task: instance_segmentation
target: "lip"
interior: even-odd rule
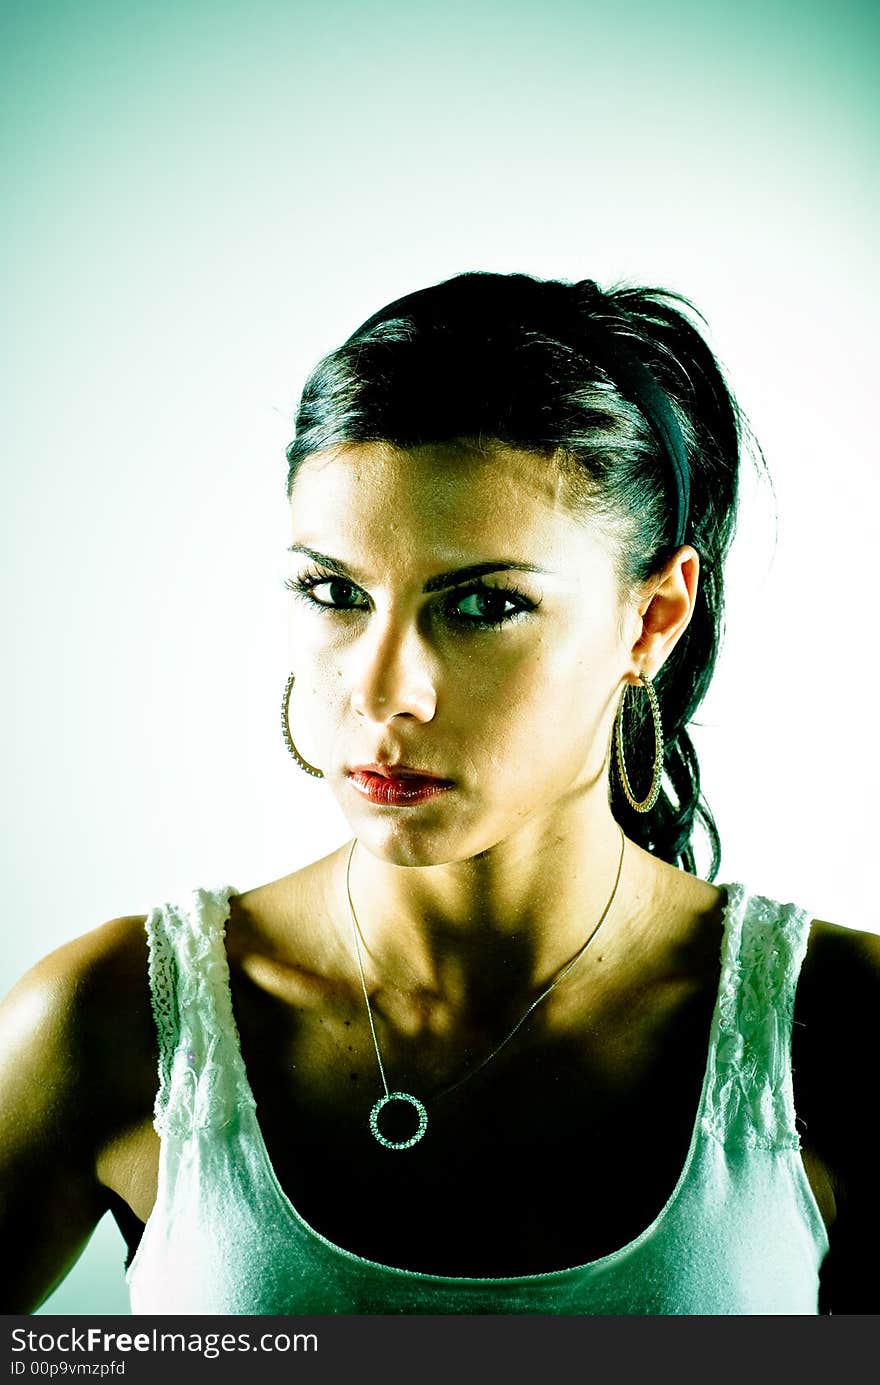
[[[409,779],[432,780],[437,783],[451,783],[430,771],[398,763],[376,763],[358,765],[349,770],[349,774],[368,774],[377,775],[389,780],[402,779]]]
[[[394,774],[389,774],[390,766],[358,767],[347,772],[349,781],[360,795],[373,804],[391,807],[404,807],[416,805],[448,792],[453,786],[451,782],[429,774],[422,774],[407,767],[404,774],[402,766],[393,766]]]

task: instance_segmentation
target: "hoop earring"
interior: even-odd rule
[[[626,688],[621,698],[615,722],[615,742],[617,765],[622,788],[630,805],[636,812],[645,813],[651,810],[659,797],[662,769],[664,743],[658,698],[651,680],[641,671],[639,677],[647,693],[653,720],[655,739],[655,753],[651,783],[647,796],[641,801],[636,800],[632,791],[624,760],[622,726],[623,711],[626,698]]]
[[[306,761],[298,752],[293,742],[289,725],[289,700],[295,677],[294,673],[290,673],[285,686],[282,702],[281,715],[281,728],[286,747],[301,769],[315,777],[324,778],[323,772]]]

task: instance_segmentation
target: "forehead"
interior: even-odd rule
[[[564,476],[551,458],[497,444],[480,449],[460,443],[434,444],[403,450],[381,443],[364,443],[307,457],[296,476],[291,497],[294,532],[298,541],[323,549],[319,540],[333,536],[357,538],[359,547],[383,546],[392,540],[405,550],[430,548],[439,560],[444,554],[496,552],[539,560],[558,549],[598,542],[595,526],[575,516],[567,499]]]

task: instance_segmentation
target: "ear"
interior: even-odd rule
[[[660,573],[649,579],[639,597],[635,615],[635,635],[630,649],[632,667],[625,676],[625,681],[638,685],[640,671],[653,679],[666,660],[689,623],[693,612],[699,578],[699,556],[694,548],[685,544],[670,558]]]

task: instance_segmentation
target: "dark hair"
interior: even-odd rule
[[[296,436],[287,450],[289,498],[298,467],[308,455],[345,444],[380,441],[402,448],[454,440],[479,444],[496,440],[545,457],[564,475],[573,509],[612,524],[619,537],[619,577],[624,584],[639,583],[658,571],[675,550],[675,508],[670,498],[670,462],[639,407],[625,398],[589,350],[598,332],[619,343],[647,367],[668,398],[684,439],[690,473],[690,511],[687,538],[701,556],[700,582],[691,621],[655,679],[664,732],[664,781],[655,808],[643,815],[631,809],[612,768],[610,789],[612,812],[630,837],[658,857],[695,873],[693,838],[697,822],[705,829],[713,855],[708,877],[715,878],[720,860],[719,832],[701,791],[698,759],[687,729],[711,681],[723,628],[723,567],[735,526],[743,417],[706,342],[683,308],[701,317],[682,294],[656,288],[618,286],[603,291],[590,279],[573,284],[518,274],[466,273],[397,300],[375,314],[318,364],[307,381],[296,416]],[[628,767],[654,763],[653,727],[645,696],[627,697],[626,748]]]

